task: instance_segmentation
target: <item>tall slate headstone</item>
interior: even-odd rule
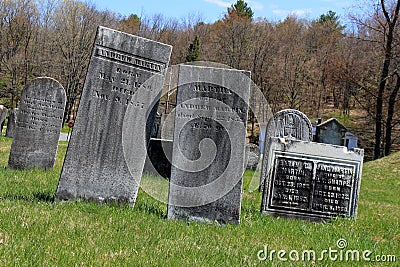
[[[268,155],[270,142],[270,138],[274,137],[307,141],[312,141],[313,137],[312,132],[312,126],[311,122],[306,115],[299,111],[294,109],[286,109],[278,112],[270,119],[268,123],[266,128],[263,158],[262,163],[262,167],[260,179],[260,190],[262,190],[267,174]]]
[[[40,168],[49,169],[53,168],[57,151],[60,132],[62,125],[66,99],[65,91],[61,84],[52,78],[43,77],[32,80],[24,89],[21,96],[14,138],[12,144],[9,158],[8,167],[12,169],[19,169]]]
[[[146,157],[146,145],[155,116],[157,97],[161,92],[164,74],[168,65],[172,47],[167,45],[100,26],[98,29],[77,115],[56,193],[56,200],[83,199],[99,202],[114,202],[122,204],[127,203],[133,207],[137,194],[141,176]]]
[[[173,151],[167,215],[169,219],[178,219],[238,224],[240,220],[242,177],[244,170],[244,159],[247,115],[250,83],[250,73],[238,70],[180,65],[177,98],[177,106],[175,110],[175,121]]]
[[[13,138],[14,136],[17,123],[17,118],[18,108],[16,108],[12,110],[11,109],[8,119],[6,131],[6,135],[4,136],[8,137]]]
[[[268,156],[268,178],[263,192],[261,212],[277,216],[290,217],[314,221],[324,221],[336,216],[349,217],[356,217],[357,211],[364,151],[360,149],[348,150],[342,146],[301,141],[292,139],[271,138]]]

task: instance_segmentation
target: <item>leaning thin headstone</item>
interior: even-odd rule
[[[52,78],[44,77],[33,79],[24,89],[21,96],[20,105],[16,122],[16,127],[9,157],[8,167],[12,169],[19,169],[40,168],[49,169],[53,168],[56,156],[58,145],[58,141],[63,120],[66,98],[65,91],[61,84]]]
[[[164,44],[100,26],[98,29],[79,106],[56,194],[56,200],[83,199],[99,202],[114,202],[122,204],[127,203],[132,206],[135,202],[146,157],[146,145],[155,116],[157,97],[161,92],[164,74],[168,65],[172,47]]]
[[[244,159],[247,115],[250,83],[250,73],[238,70],[180,65],[177,99],[177,106],[175,110],[175,121],[173,151],[167,215],[169,219],[175,219],[238,224],[240,220],[242,177],[244,169]]]
[[[295,140],[293,139],[271,138],[268,156],[268,168],[267,172],[269,175],[263,192],[261,212],[277,216],[297,218],[314,221],[324,221],[336,216],[349,217],[356,217],[357,211],[364,151],[360,148],[349,151],[344,147],[340,146]]]
[[[16,108],[12,110],[11,109],[8,119],[6,131],[6,135],[4,136],[8,137],[13,138],[14,134],[15,134],[16,122],[17,118],[18,108]]]
[[[270,138],[274,137],[299,140],[308,141],[312,141],[313,138],[312,133],[312,126],[311,122],[306,115],[299,111],[294,109],[286,109],[278,112],[270,119],[267,125],[266,130],[264,144],[263,148],[264,148],[261,173],[260,180],[260,191],[264,190],[263,189],[265,180],[267,176],[267,172],[266,172],[268,161],[268,155],[270,142]]]

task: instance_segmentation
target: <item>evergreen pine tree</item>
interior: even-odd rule
[[[229,9],[228,7],[228,15],[230,16],[235,15],[239,17],[246,17],[250,19],[252,19],[254,15],[254,13],[252,10],[244,0],[237,0],[237,1],[234,5],[233,3]]]
[[[198,36],[195,36],[193,43],[191,43],[189,47],[187,56],[186,57],[186,61],[188,62],[199,61],[200,59],[200,40]]]

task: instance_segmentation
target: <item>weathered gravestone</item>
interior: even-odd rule
[[[251,143],[247,143],[245,149],[246,169],[253,170],[257,170],[260,163],[260,159],[261,153],[259,147],[256,145]]]
[[[311,122],[306,115],[299,111],[294,109],[286,109],[278,112],[270,119],[268,123],[266,128],[263,158],[262,163],[262,167],[260,181],[260,190],[263,190],[266,175],[266,171],[268,162],[268,156],[270,141],[270,137],[275,137],[308,141],[312,141],[313,138],[312,133],[312,126]]]
[[[7,116],[8,112],[8,109],[2,105],[0,105],[0,135],[2,135],[2,131],[4,126],[5,120]]]
[[[62,125],[66,99],[65,91],[61,84],[52,78],[43,77],[32,80],[23,90],[21,97],[14,136],[9,157],[8,167],[14,169],[42,168],[47,169],[53,168],[57,151],[60,132]]]
[[[356,217],[363,159],[363,149],[348,151],[345,147],[290,139],[271,138],[270,149],[268,156],[267,182],[263,192],[261,212],[278,216],[298,218],[315,221],[323,221],[335,216]]]
[[[169,60],[172,48],[171,46],[99,26],[97,33],[77,115],[56,194],[56,200],[81,199],[92,200],[98,202],[106,202],[127,203],[133,206],[136,198],[144,163],[146,158],[146,148],[157,107],[153,102],[157,102],[157,97],[160,95],[164,76]]]
[[[8,119],[6,131],[6,135],[4,136],[8,137],[13,138],[14,136],[17,123],[17,118],[18,108],[16,108],[12,110],[11,109]]]
[[[250,73],[237,70],[180,65],[177,99],[177,106],[175,110],[175,122],[172,164],[168,203],[168,218],[201,221],[216,221],[220,223],[240,223],[242,176],[244,169],[244,157],[248,103],[250,83]]]

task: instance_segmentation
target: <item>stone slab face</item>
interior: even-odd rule
[[[13,137],[15,133],[15,129],[17,124],[16,124],[18,108],[14,108],[16,109],[11,110],[9,115],[7,124],[6,135],[4,136],[8,137],[13,138]]]
[[[62,127],[65,106],[66,100],[65,91],[61,84],[52,78],[42,77],[33,80],[26,86],[22,92],[17,118],[15,131],[9,158],[8,167],[12,169],[21,169],[40,168],[49,169],[53,168],[56,156],[60,131]]]
[[[266,174],[265,172],[267,167],[268,161],[268,154],[270,142],[270,137],[275,137],[308,141],[312,141],[313,138],[312,133],[312,126],[311,122],[306,115],[299,111],[294,109],[286,109],[278,112],[270,119],[267,125],[266,130],[264,147],[263,160],[260,181],[260,191],[263,188]]]
[[[169,219],[193,220],[203,222],[233,223],[237,225],[240,221],[242,178],[244,170],[244,159],[247,115],[250,83],[250,73],[237,70],[180,65],[177,98],[177,106],[175,110],[175,121],[173,151],[167,215]]]
[[[77,115],[56,193],[56,200],[81,199],[92,200],[98,202],[111,202],[134,205],[146,156],[146,150],[150,132],[163,82],[164,74],[168,65],[172,47],[167,45],[100,26],[97,32]]]
[[[271,138],[271,142],[268,160],[268,175],[265,188],[263,192],[261,212],[284,217],[291,217],[314,221],[324,221],[336,216],[351,217],[356,217],[361,178],[364,151],[360,148],[349,152],[346,147],[287,139]]]

